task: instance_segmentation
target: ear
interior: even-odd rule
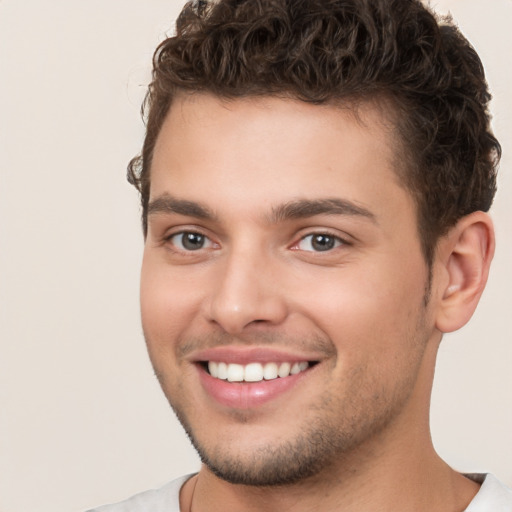
[[[452,332],[464,326],[470,319],[478,303],[487,281],[490,266],[494,253],[495,246],[494,229],[491,219],[486,213],[479,211],[462,218],[440,242],[439,250],[437,254],[437,264],[441,265],[441,269],[443,277],[442,282],[438,290],[439,306],[436,312],[436,327],[442,332]]]

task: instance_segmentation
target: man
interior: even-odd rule
[[[198,473],[100,510],[107,511],[371,511],[512,511],[512,494],[491,475],[463,475],[454,471],[434,452],[429,431],[429,405],[436,355],[443,333],[456,331],[469,320],[484,289],[494,249],[493,226],[487,213],[494,195],[500,147],[490,130],[487,106],[490,98],[479,57],[450,21],[439,21],[417,0],[223,0],[187,4],[177,22],[177,34],[163,42],[155,53],[153,79],[147,98],[147,131],[142,154],[131,162],[128,176],[141,192],[145,246],[141,285],[142,320],[150,358],[164,392],[204,462]]]

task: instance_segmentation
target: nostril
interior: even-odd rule
[[[285,302],[280,296],[270,292],[266,293],[255,286],[247,286],[246,279],[240,278],[234,283],[236,277],[240,277],[234,271],[231,280],[226,279],[205,303],[205,312],[210,322],[214,322],[221,327],[228,333],[234,335],[241,333],[251,325],[253,328],[280,324],[287,316],[287,308]]]

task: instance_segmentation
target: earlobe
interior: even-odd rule
[[[450,231],[442,241],[441,255],[444,274],[447,278],[440,291],[441,297],[436,317],[436,327],[442,332],[451,332],[460,328],[469,321],[478,303],[487,281],[490,266],[494,253],[495,242],[493,224],[488,214],[478,211],[462,218]]]

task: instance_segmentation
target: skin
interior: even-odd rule
[[[456,329],[468,319],[483,289],[493,248],[491,223],[482,213],[460,223],[440,243],[435,260],[429,301],[425,301],[429,273],[420,247],[414,202],[395,174],[393,134],[384,122],[382,110],[365,104],[356,119],[351,110],[274,98],[240,99],[227,102],[206,94],[179,97],[172,106],[157,141],[151,171],[150,210],[141,279],[142,320],[150,357],[164,392],[206,463],[181,492],[183,511],[322,510],[462,511],[477,491],[477,485],[450,469],[435,453],[430,439],[428,413],[436,353],[443,332]],[[257,348],[316,363],[290,388],[262,404],[229,407],[213,399],[201,382],[200,353],[221,346],[238,355]],[[290,203],[328,201],[344,207],[291,215]],[[204,234],[204,246],[192,251],[183,245],[182,232]],[[313,234],[327,234],[336,242],[331,250],[319,251],[312,243]]]

